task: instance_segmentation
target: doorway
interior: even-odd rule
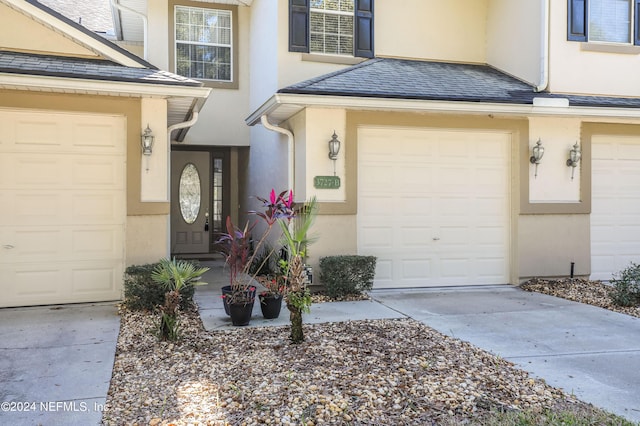
[[[230,193],[229,172],[229,149],[206,149],[206,147],[180,147],[179,149],[173,148],[171,155],[171,253],[180,257],[206,258],[213,257],[219,252],[216,242],[221,232],[225,232],[225,218],[229,215],[230,207],[228,202]]]

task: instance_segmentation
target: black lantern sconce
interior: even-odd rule
[[[532,150],[532,155],[530,158],[530,163],[535,164],[535,167],[534,178],[537,178],[537,170],[541,160],[544,154],[544,147],[543,147],[540,139],[539,138]]]
[[[571,173],[571,180],[575,179],[574,178],[574,174],[575,170],[581,158],[581,151],[579,146],[577,142],[573,146],[573,148],[569,152],[569,157],[566,162],[567,166],[572,168]]]

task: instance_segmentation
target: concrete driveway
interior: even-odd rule
[[[448,289],[373,291],[373,298],[387,307],[420,321],[444,334],[469,342],[513,362],[533,375],[542,378],[549,384],[576,395],[580,399],[640,423],[640,318],[614,313],[608,310],[536,293],[529,293],[512,286],[491,286]]]
[[[114,303],[105,303],[0,309],[0,425],[23,425],[95,425],[100,423],[111,377],[119,326],[119,317]]]

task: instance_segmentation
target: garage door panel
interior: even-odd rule
[[[431,275],[432,271],[431,260],[427,258],[423,258],[419,259],[408,259],[401,262],[402,280],[411,280],[422,279]]]
[[[49,113],[21,110],[0,110],[0,123],[3,129],[0,147],[0,261],[0,292],[8,297],[0,298],[0,306],[15,306],[112,300],[120,299],[124,259],[126,209],[125,162],[126,149],[125,120],[121,117],[83,114]]]
[[[117,142],[116,130],[112,124],[107,121],[100,123],[76,123],[72,125],[72,132],[74,137],[70,140],[72,147],[81,149],[90,148],[93,152],[96,148],[101,148],[106,151],[111,151],[115,152],[119,151],[119,145]]]
[[[383,257],[378,257],[376,264],[376,271],[375,276],[376,282],[380,283],[386,287],[392,287],[394,282],[393,271],[393,263],[391,259]],[[374,252],[370,252],[371,255]]]
[[[431,244],[434,233],[433,229],[430,227],[413,227],[401,226],[400,233],[400,240],[399,244],[403,247],[410,247],[414,248],[419,247],[426,247]]]
[[[394,233],[391,227],[372,227],[368,228],[362,228],[363,232],[363,238],[361,239],[362,247],[365,250],[376,248],[390,248],[392,245]]]
[[[40,114],[39,118],[26,118],[19,115],[15,124],[14,131],[15,145],[31,145],[40,146],[59,147],[63,146],[63,129],[60,129],[64,124]]]
[[[368,128],[358,130],[358,182],[358,245],[360,253],[376,255],[385,264],[377,271],[375,287],[399,287],[499,283],[508,282],[509,214],[509,135],[503,134],[448,131]],[[387,170],[386,174],[391,179],[375,179],[375,186],[362,177],[373,175],[371,159],[373,147],[369,140],[386,140],[395,139],[394,154],[380,157],[375,167]],[[387,214],[373,221],[371,212],[384,208]],[[380,144],[378,149],[387,150],[386,144]],[[376,228],[385,229],[383,234]]]

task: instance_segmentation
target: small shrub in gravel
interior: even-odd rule
[[[124,278],[124,304],[128,309],[135,310],[145,310],[152,311],[165,302],[165,290],[163,286],[152,279],[152,273],[161,263],[153,263],[143,265],[133,265],[126,268]],[[195,289],[191,284],[180,288],[180,309],[187,309],[192,306]]]
[[[619,278],[615,278],[610,281],[614,287],[610,294],[614,304],[627,307],[640,305],[640,265],[631,262],[630,266],[625,269],[618,274]]]
[[[327,295],[332,298],[338,298],[350,295],[358,295],[373,288],[373,283],[377,258],[372,256],[344,255],[346,256],[328,256],[320,259],[320,278],[326,288]]]

